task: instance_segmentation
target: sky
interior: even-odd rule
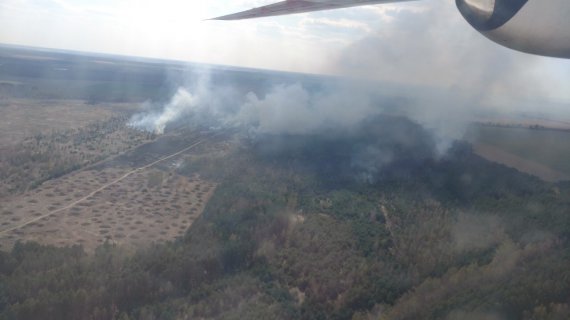
[[[155,1],[139,0],[0,0],[0,43],[82,51],[128,55],[257,68],[364,78],[410,85],[431,86],[463,91],[476,96],[492,97],[493,103],[515,107],[514,99],[539,103],[546,101],[562,104],[570,104],[570,62],[566,60],[533,56],[513,51],[492,43],[470,27],[456,10],[453,0],[431,0],[372,6],[243,21],[205,21],[205,19],[247,9],[272,2],[271,0],[214,0],[204,1],[170,0]]]

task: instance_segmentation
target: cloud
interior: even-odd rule
[[[309,28],[318,26],[329,27],[340,29],[356,30],[363,31],[367,33],[372,31],[371,27],[367,23],[356,20],[346,19],[341,19],[319,18],[313,18],[307,17],[300,22],[306,27],[304,28]]]

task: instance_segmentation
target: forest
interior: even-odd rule
[[[32,243],[19,243],[9,252],[0,252],[0,319],[391,319],[570,319],[570,183],[549,183],[483,159],[474,154],[468,143],[458,142],[444,155],[436,155],[433,141],[422,127],[404,118],[381,117],[370,121],[354,132],[297,136],[263,136],[253,140],[237,135],[243,142],[228,155],[201,159],[177,168],[180,175],[198,174],[219,184],[201,217],[176,241],[152,246],[132,253],[110,243],[100,246],[93,255],[86,254],[81,246],[58,248]],[[379,161],[378,154],[390,154],[389,158]]]

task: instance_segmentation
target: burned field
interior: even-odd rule
[[[199,172],[186,171],[184,175],[177,173],[178,167],[196,157],[204,157],[221,143],[220,138],[209,140],[211,135],[205,133],[185,134],[166,136],[113,159],[47,182],[35,189],[17,196],[5,198],[0,208],[0,243],[2,250],[9,250],[18,241],[25,242],[29,241],[58,246],[68,246],[80,244],[90,253],[105,241],[133,249],[159,242],[170,241],[184,234],[193,221],[199,217],[216,186],[215,182],[201,178]]]

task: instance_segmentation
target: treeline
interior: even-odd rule
[[[490,122],[476,122],[471,125],[485,127],[509,128],[511,128],[536,130],[555,131],[570,132],[569,128],[560,127],[546,126],[538,124],[532,124],[512,123]],[[569,126],[570,124],[566,122],[562,121],[550,120],[563,126]],[[548,119],[544,119],[545,121],[549,121]]]

